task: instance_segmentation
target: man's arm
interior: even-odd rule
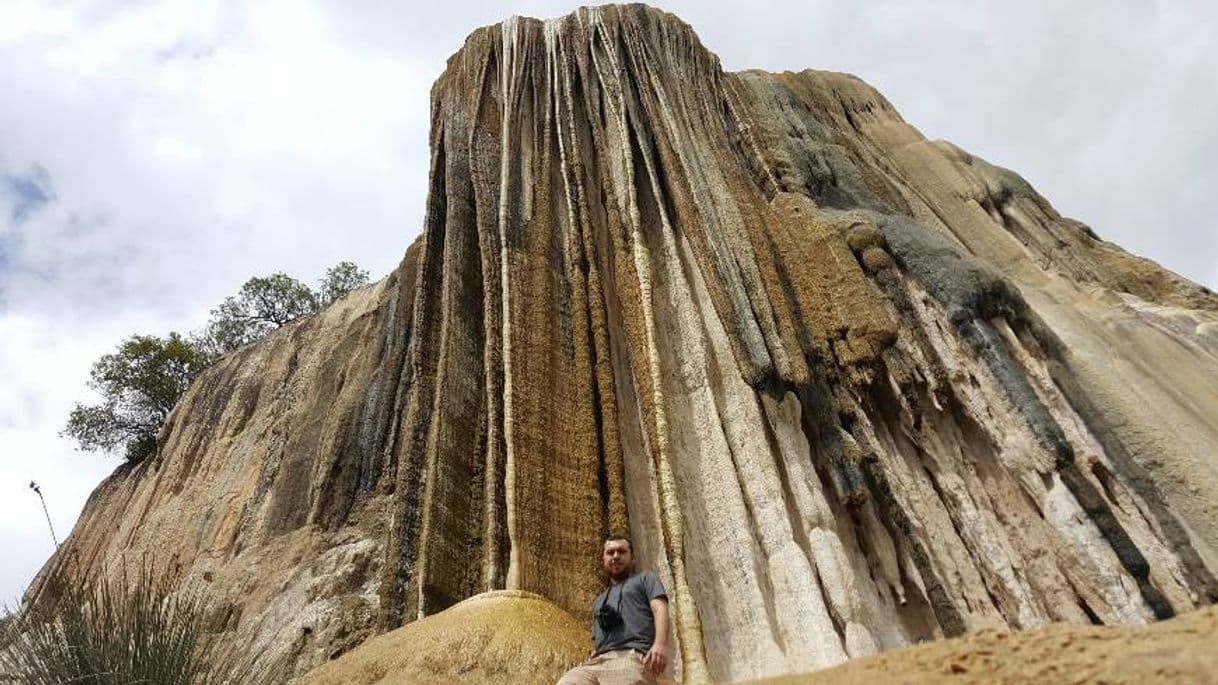
[[[644,658],[644,665],[653,673],[657,675],[663,673],[667,666],[669,654],[668,648],[669,628],[668,602],[666,597],[659,597],[650,600],[649,604],[653,615],[655,627],[655,639],[653,645]]]

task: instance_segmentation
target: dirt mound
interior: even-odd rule
[[[585,657],[589,646],[587,629],[555,604],[535,594],[518,591],[498,591],[479,594],[439,613],[374,638],[349,653],[310,672],[302,681],[311,685],[384,685],[414,683],[553,683],[568,668]]]

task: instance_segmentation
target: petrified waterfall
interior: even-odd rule
[[[197,382],[168,421],[157,457],[114,475],[95,493],[64,551],[48,568],[72,559],[95,572],[131,555],[146,555],[175,579],[204,582],[223,600],[216,621],[272,658],[287,654],[299,674],[369,637],[493,588],[534,591],[584,621],[600,583],[595,554],[605,532],[628,531],[640,556],[671,588],[679,678],[724,681],[822,668],[855,656],[986,626],[1030,627],[1054,621],[1139,624],[1218,600],[1218,296],[1096,237],[1086,226],[1061,216],[1017,175],[918,134],[878,92],[852,76],[832,73],[725,73],[687,25],[655,9],[627,6],[582,9],[556,20],[514,19],[473,32],[433,88],[429,200],[423,234],[384,281],[221,361]]]

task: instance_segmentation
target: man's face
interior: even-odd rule
[[[632,553],[629,542],[622,540],[611,540],[604,543],[602,558],[602,566],[606,573],[612,577],[616,578],[628,572],[633,562]]]

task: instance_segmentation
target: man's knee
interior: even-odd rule
[[[597,679],[593,671],[592,667],[585,663],[572,668],[562,675],[556,685],[598,685]]]
[[[642,660],[642,655],[636,652],[624,654],[611,655],[590,660],[565,672],[556,685],[654,685],[657,678],[644,667]]]

